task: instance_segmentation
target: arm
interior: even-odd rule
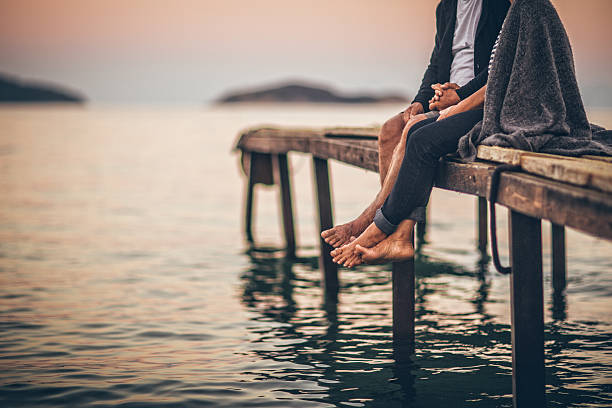
[[[442,120],[446,118],[457,114],[463,112],[480,108],[484,106],[486,91],[487,86],[485,85],[477,91],[465,99],[461,101],[457,104],[447,108],[440,112],[440,115],[437,120]]]
[[[481,89],[486,85],[488,78],[488,68],[485,68],[474,78],[469,82],[463,86],[456,90],[457,94],[461,100],[463,100]]]
[[[433,89],[431,89],[431,85],[438,82],[437,78],[438,74],[438,55],[441,45],[441,37],[444,31],[442,25],[444,18],[442,15],[442,8],[440,3],[436,10],[436,32],[434,48],[431,55],[429,64],[424,74],[421,85],[418,92],[413,101],[420,103],[428,111],[428,101],[433,97],[434,93]]]

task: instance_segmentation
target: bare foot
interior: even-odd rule
[[[346,267],[351,268],[362,263],[361,255],[356,250],[357,245],[361,245],[365,247],[373,247],[387,237],[373,222],[363,233],[349,243],[332,251],[331,254],[333,258],[333,261]]]
[[[359,235],[364,231],[371,220],[364,222],[361,216],[356,219],[348,223],[336,226],[330,229],[321,232],[321,236],[324,240],[327,243],[335,248],[337,248],[350,242],[350,238]]]
[[[412,241],[412,232],[414,225],[414,221],[410,220],[404,220],[398,227],[395,232],[374,246],[369,248],[366,246],[356,245],[355,250],[360,256],[364,263],[373,264],[402,261],[410,259],[414,257],[414,249]]]

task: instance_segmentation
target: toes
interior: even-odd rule
[[[329,244],[335,248],[339,247],[340,241],[340,239],[336,236],[333,237],[328,240],[330,241],[327,241],[328,243]]]
[[[321,237],[325,239],[334,233],[334,228],[326,230],[322,232],[321,233]]]
[[[360,265],[362,262],[361,257],[357,254],[356,254],[349,260],[348,264],[349,263],[348,267],[351,268],[355,266]]]
[[[360,254],[361,258],[364,262],[369,262],[373,260],[374,258],[372,249],[363,247],[361,245],[357,245],[356,248],[356,252]]]
[[[345,253],[342,251],[337,250],[331,252],[338,252],[334,255],[332,255],[333,257],[333,262],[340,264],[342,264],[346,259],[347,258]]]
[[[324,237],[324,240],[327,244],[332,245],[332,242],[336,239],[334,235],[330,236]]]

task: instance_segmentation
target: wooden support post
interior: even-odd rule
[[[329,175],[328,164],[327,160],[313,156],[313,160],[319,218],[319,233],[333,226],[333,219]],[[326,297],[329,299],[336,299],[339,291],[338,270],[337,264],[333,263],[330,251],[334,248],[327,244],[319,235],[320,245],[320,250],[319,265],[323,275],[323,281]]]
[[[416,236],[418,240],[418,245],[421,246],[421,245],[426,243],[427,222],[428,214],[428,207],[426,207],[425,212],[425,221],[419,222],[416,223]]]
[[[483,197],[478,197],[478,249],[483,255],[486,254],[487,248],[487,243],[488,239],[487,232],[488,227],[487,222],[488,215],[487,204],[487,199]]]
[[[249,159],[249,170],[248,175],[246,195],[245,212],[245,233],[247,241],[252,244],[254,241],[252,231],[252,222],[254,191],[255,182],[254,177],[254,167],[255,165],[254,160]]]
[[[510,252],[512,271],[510,276],[511,298],[513,385],[514,407],[545,407],[544,330],[543,307],[542,254],[541,220],[511,210],[510,215]]]
[[[396,360],[400,361],[404,361],[406,357],[414,354],[415,348],[415,274],[414,259],[401,262],[394,262],[392,265],[392,277],[393,329],[393,337]]]
[[[554,292],[559,293],[563,292],[566,287],[566,261],[565,238],[565,227],[562,225],[558,225],[553,223],[551,224],[552,230],[552,283]]]
[[[290,258],[294,257],[296,248],[295,239],[293,211],[290,179],[289,175],[287,154],[277,154],[275,162],[275,174],[276,182],[279,186],[280,190],[280,203],[282,215],[283,227],[286,245],[286,256]]]

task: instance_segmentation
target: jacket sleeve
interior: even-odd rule
[[[440,50],[443,32],[444,15],[442,17],[442,5],[441,3],[437,6],[436,13],[436,32],[434,48],[431,55],[429,64],[425,72],[418,92],[413,101],[414,102],[420,102],[424,108],[425,112],[429,111],[429,100],[433,97],[434,93],[433,89],[431,89],[431,85],[437,82],[438,72],[438,55]]]
[[[469,82],[455,91],[461,100],[462,100],[468,97],[477,91],[481,88],[487,83],[488,77],[488,69],[486,68],[481,71],[481,73],[474,78]]]

